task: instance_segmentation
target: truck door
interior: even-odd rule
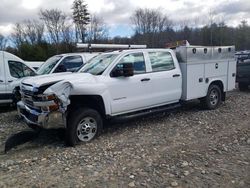
[[[3,52],[0,52],[0,104],[2,99],[3,100],[5,98],[4,96],[6,93],[6,83],[5,72],[4,59]]]
[[[151,51],[153,52],[148,52],[148,54],[152,70],[150,84],[151,82],[152,89],[151,87],[152,93],[151,91],[152,99],[154,105],[167,104],[178,102],[180,99],[182,91],[182,77],[180,69],[177,60],[174,61],[173,57],[171,53],[167,51]]]
[[[110,77],[107,83],[108,89],[110,93],[111,97],[111,108],[112,114],[118,114],[141,109],[146,107],[149,105],[149,101],[151,94],[152,90],[150,88],[149,83],[149,79],[150,74],[146,73],[146,65],[144,55],[142,52],[137,52],[135,53],[131,53],[123,57],[118,63],[114,69],[122,65],[122,63],[134,63],[134,75],[130,77]]]

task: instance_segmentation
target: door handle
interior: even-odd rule
[[[0,81],[2,83],[5,81],[1,80]]]
[[[180,74],[174,74],[173,77],[180,77]]]
[[[14,81],[12,80],[7,81],[10,83]]]
[[[140,80],[142,81],[140,82],[150,81],[150,78],[144,78]]]

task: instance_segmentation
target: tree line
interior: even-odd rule
[[[36,61],[40,60],[43,61],[56,54],[72,52],[76,52],[76,42],[99,43],[134,44],[147,44],[148,47],[160,48],[165,47],[167,43],[179,40],[188,40],[191,44],[216,46],[217,45],[236,45],[236,50],[245,50],[250,49],[250,27],[244,19],[235,27],[229,26],[223,21],[217,21],[216,14],[212,13],[208,16],[207,22],[201,26],[194,20],[186,20],[176,23],[160,10],[154,9],[140,8],[134,11],[131,17],[131,26],[133,29],[133,35],[130,37],[121,37],[119,36],[111,38],[108,31],[108,27],[103,19],[94,14],[90,14],[86,3],[82,0],[74,0],[72,7],[72,15],[68,15],[59,9],[47,9],[39,11],[39,20],[25,20],[19,23],[16,23],[10,36],[7,38],[0,34],[0,49],[8,51],[17,55],[25,60]]]

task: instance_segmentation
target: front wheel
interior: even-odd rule
[[[201,102],[203,106],[207,109],[211,110],[215,109],[221,104],[222,98],[222,92],[220,88],[216,85],[211,85],[208,90],[207,95],[207,96],[201,99]]]
[[[66,143],[70,146],[74,146],[79,143],[82,142],[88,142],[92,140],[98,136],[101,132],[103,127],[103,123],[101,115],[95,110],[88,108],[81,108],[73,112],[71,112],[67,120],[66,135]]]

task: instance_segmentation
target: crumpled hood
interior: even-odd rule
[[[79,82],[90,83],[94,83],[95,81],[95,77],[92,75],[88,73],[55,73],[57,74],[44,75],[27,78],[22,81],[22,83],[26,84],[31,85],[34,87],[39,87],[50,84],[59,82],[60,81],[67,81],[73,83]]]

